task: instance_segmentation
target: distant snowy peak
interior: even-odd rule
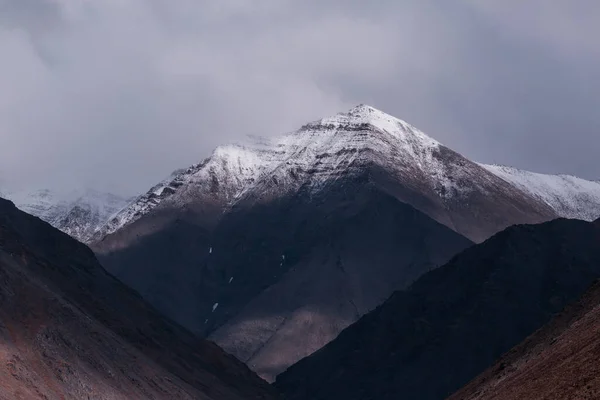
[[[53,220],[60,215],[64,214],[67,203],[59,199],[56,194],[46,189],[43,189],[32,192],[18,191],[20,192],[8,192],[5,194],[7,198],[15,203],[21,210],[38,217],[48,222]]]
[[[88,242],[96,231],[101,227],[114,215],[128,204],[129,200],[118,196],[89,189],[62,194],[58,194],[52,191],[44,189],[31,192],[27,191],[9,192],[5,193],[6,198],[14,202],[18,208],[45,221],[82,242]]]
[[[578,219],[592,221],[600,217],[600,181],[590,181],[568,175],[548,175],[521,170],[506,166],[480,164],[484,168],[527,193],[549,205],[558,215],[565,218]]]

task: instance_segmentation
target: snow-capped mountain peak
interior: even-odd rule
[[[364,137],[364,133],[369,132],[373,135],[380,133],[387,134],[397,141],[396,145],[404,145],[406,150],[412,151],[415,147],[436,148],[441,144],[406,122],[365,104],[360,104],[349,111],[306,124],[292,136],[294,137],[303,136],[309,133],[313,133],[309,138],[314,140],[320,136],[324,139],[329,139],[327,133],[342,134],[339,139],[349,145],[356,143],[368,143],[374,138],[368,136]],[[357,137],[363,135],[363,140],[353,140],[351,132],[357,133]]]
[[[455,183],[460,174],[448,170],[439,154],[442,145],[408,123],[367,105],[361,104],[348,111],[308,123],[296,131],[274,138],[251,137],[243,143],[218,146],[204,162],[179,171],[157,185],[116,216],[99,232],[96,239],[105,236],[138,219],[156,208],[179,206],[204,197],[229,205],[243,201],[264,201],[287,192],[293,192],[303,187],[312,192],[318,192],[327,184],[341,177],[363,172],[367,166],[375,163],[396,173],[426,182],[436,191],[445,197],[451,197],[466,190]]]
[[[190,204],[199,204],[215,208],[204,212],[212,215],[227,211],[234,205],[263,202],[302,191],[312,196],[323,191],[326,186],[342,179],[367,173],[376,165],[378,171],[385,171],[387,181],[402,185],[428,198],[425,202],[431,204],[440,202],[447,208],[455,207],[449,203],[463,203],[473,193],[489,196],[500,193],[522,205],[533,201],[536,215],[550,216],[555,211],[561,215],[559,210],[547,201],[537,202],[531,198],[540,198],[492,168],[472,162],[406,122],[368,105],[361,104],[348,111],[308,123],[296,131],[274,138],[252,137],[242,143],[220,146],[203,162],[176,172],[141,196],[129,206],[116,215],[95,235],[95,241],[135,221],[155,209],[180,208]],[[600,203],[600,197],[594,194],[590,201]],[[444,216],[437,215],[437,219],[451,225]]]
[[[440,143],[425,134],[416,128],[404,121],[368,105],[360,104],[346,112],[330,117],[323,118],[317,122],[318,125],[327,126],[334,126],[338,127],[350,125],[359,126],[365,124],[374,127],[383,132],[388,133],[400,139],[406,135],[411,135],[427,144],[434,145],[439,145]]]

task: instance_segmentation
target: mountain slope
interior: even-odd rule
[[[345,330],[333,341],[314,354],[304,359],[277,377],[276,385],[290,399],[397,399],[400,393],[404,399],[432,400],[445,398],[489,366],[500,356],[545,323],[564,306],[581,295],[592,282],[600,276],[600,229],[590,223],[574,220],[557,220],[535,226],[528,225],[511,227],[482,243],[464,251],[444,266],[424,275],[407,290],[397,292],[381,306]]]
[[[76,191],[62,196],[49,190],[41,190],[33,192],[8,192],[4,196],[13,201],[21,210],[38,217],[49,223],[58,229],[85,243],[89,242],[96,231],[103,226],[118,212],[128,204],[129,200],[112,194],[86,189],[88,190]]]
[[[88,248],[35,217],[21,212],[10,202],[0,199],[0,348],[0,359],[5,367],[0,373],[0,399],[173,399],[277,399],[272,389],[242,364],[212,343],[200,340],[179,326],[165,319],[133,292],[104,271]]]
[[[207,325],[211,327],[226,322],[209,337],[269,380],[303,357],[312,353],[336,337],[341,330],[381,303],[395,290],[405,287],[422,274],[442,264],[458,251],[470,246],[471,242],[411,207],[369,185],[353,187],[348,182],[347,189],[350,194],[330,192],[314,209],[309,204],[291,206],[289,202],[262,211],[226,217],[223,234],[216,243],[215,265],[232,267],[225,279],[234,279],[218,297],[220,313],[211,316]],[[282,277],[276,279],[264,290],[239,301],[233,295],[248,290],[248,277],[258,275],[265,266],[264,272],[270,271]],[[232,240],[242,227],[245,236],[253,239],[239,242]],[[279,254],[267,252],[271,242],[274,248],[282,248]],[[287,215],[291,209],[302,222],[296,222]],[[217,320],[231,309],[232,318]],[[241,242],[245,250],[237,250]],[[248,265],[255,265],[249,272]]]
[[[551,400],[576,399],[587,399],[591,400],[600,398],[600,369],[597,362],[600,357],[600,283],[596,283],[575,303],[569,306],[556,318],[501,358],[496,364],[451,397],[450,400],[473,400],[477,399],[496,400],[542,399]]]
[[[565,218],[578,219],[593,221],[600,216],[600,182],[584,180],[573,176],[565,175],[547,175],[526,171],[504,166],[492,165],[481,165],[486,169],[534,197],[546,203],[560,216]]]
[[[160,310],[201,335],[208,335],[228,351],[245,361],[265,378],[270,379],[296,361],[335,337],[342,329],[376,306],[395,290],[404,287],[423,273],[440,265],[471,242],[416,210],[361,180],[346,179],[338,191],[330,191],[323,197],[296,196],[258,207],[237,209],[226,214],[214,232],[208,232],[184,219],[155,234],[144,237],[134,246],[100,257],[103,264],[153,303]],[[302,330],[293,328],[308,315],[315,316],[314,321],[302,322]],[[285,342],[277,344],[275,340],[283,334],[283,329],[288,331]],[[295,340],[311,341],[310,345],[300,344],[289,346]]]

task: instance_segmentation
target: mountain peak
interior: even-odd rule
[[[387,114],[382,111],[375,108],[367,104],[361,103],[354,107],[348,111],[348,114],[365,113],[376,113]]]
[[[427,147],[436,147],[441,144],[427,135],[415,127],[404,121],[371,106],[364,104],[359,104],[346,112],[342,112],[332,116],[307,124],[300,129],[300,132],[307,131],[327,131],[334,130],[357,131],[371,130],[386,133],[392,136],[401,142],[421,143]]]
[[[381,120],[387,120],[400,122],[404,125],[409,125],[404,121],[371,106],[362,103],[345,112],[340,112],[333,116],[323,118],[319,121],[336,121],[334,120],[344,121],[361,122],[368,123]]]

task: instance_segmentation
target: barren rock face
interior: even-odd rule
[[[0,399],[175,399],[277,399],[272,389],[245,366],[213,344],[196,338],[179,326],[165,319],[136,294],[104,271],[88,248],[38,219],[17,210],[12,203],[0,199],[0,355]]]

